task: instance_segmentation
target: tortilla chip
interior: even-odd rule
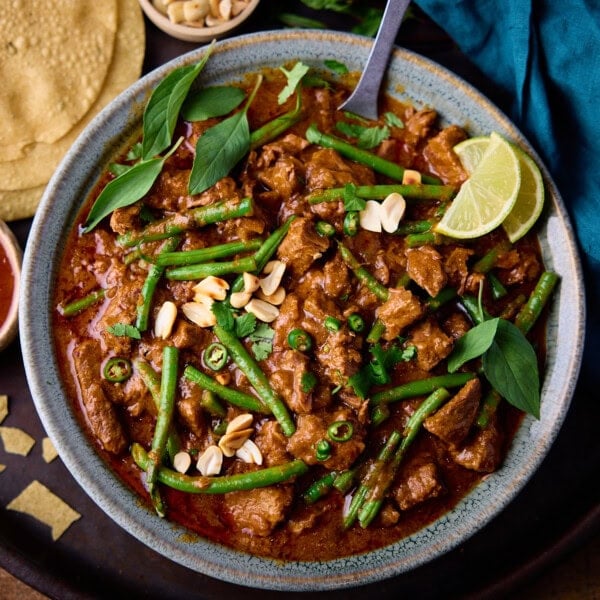
[[[19,1],[4,3],[0,25],[0,79],[3,83],[0,90],[0,154],[3,160],[15,158],[24,146],[33,142],[51,143],[61,138],[82,118],[94,103],[102,87],[111,62],[117,25],[117,0],[79,0],[75,2],[57,2],[53,0],[36,0],[35,4]]]
[[[35,439],[19,428],[9,427],[0,427],[0,439],[2,439],[4,449],[7,453],[27,456],[35,444]]]
[[[0,395],[0,424],[5,419],[8,414],[8,396],[6,395]]]
[[[96,101],[88,113],[64,136],[52,144],[38,143],[27,146],[23,158],[0,162],[0,219],[10,221],[33,216],[41,198],[46,185],[58,165],[75,140],[91,119],[115,97],[137,79],[141,72],[144,57],[145,39],[144,23],[141,9],[138,3],[125,0],[118,0],[118,26],[113,57],[104,85]]]
[[[43,460],[47,463],[49,463],[55,459],[58,455],[58,454],[52,442],[49,437],[45,437],[42,441],[42,454]]]
[[[52,538],[55,541],[69,528],[71,524],[81,518],[80,514],[74,510],[66,503],[38,481],[35,480],[14,499],[8,504],[6,508],[27,514],[50,527]]]

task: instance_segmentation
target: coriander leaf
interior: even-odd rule
[[[278,97],[278,104],[280,105],[285,103],[290,96],[294,93],[300,82],[309,69],[309,66],[301,62],[297,62],[289,71],[282,66],[280,69],[285,75],[287,79],[287,84],[280,93]]]
[[[404,128],[404,123],[395,113],[391,112],[385,112],[384,115],[384,119],[387,125],[391,127]]]
[[[341,75],[345,74],[349,72],[348,67],[343,63],[339,61],[332,59],[328,59],[324,61],[325,66],[335,73]]]
[[[245,99],[245,92],[240,88],[232,86],[212,86],[200,90],[187,98],[183,104],[181,112],[184,119],[190,121],[199,121],[226,115],[239,105]]]
[[[275,332],[270,326],[265,323],[260,323],[252,334],[247,339],[252,342],[251,349],[254,355],[257,360],[263,360],[267,358],[272,351],[272,342]]]
[[[157,155],[170,145],[181,107],[193,82],[204,67],[212,51],[214,43],[209,46],[207,51],[199,62],[193,65],[185,65],[174,70],[165,77],[153,91],[144,112],[143,121],[142,158],[148,159]]]
[[[106,331],[118,337],[129,337],[135,339],[141,339],[141,335],[138,329],[132,325],[122,323],[118,323],[114,325],[106,328]]]
[[[249,312],[235,318],[235,333],[238,338],[244,338],[248,336],[253,333],[256,328],[257,324],[256,316],[252,313]]]
[[[309,72],[305,76],[302,80],[303,87],[307,87],[331,89],[331,83],[321,76],[315,73]]]
[[[453,373],[465,363],[484,354],[489,349],[493,342],[499,325],[500,319],[496,318],[485,321],[469,330],[469,331],[457,340],[453,350],[448,360],[448,372]]]
[[[247,111],[255,96],[262,81],[262,76],[259,76],[255,85],[243,109],[230,117],[207,129],[199,138],[196,145],[196,150],[188,185],[189,193],[193,195],[201,193],[229,174],[229,173],[248,151],[250,147],[250,135]]]
[[[357,138],[357,147],[364,149],[371,149],[377,146],[383,141],[389,137],[390,133],[389,127],[385,126],[381,127],[373,126],[367,127],[356,123],[338,122],[336,128],[349,137],[353,137]]]
[[[343,195],[343,199],[344,205],[346,212],[357,211],[363,210],[366,206],[366,201],[355,194],[356,187],[353,183],[349,183],[344,186]]]
[[[235,322],[233,312],[230,306],[224,302],[214,302],[211,306],[211,310],[215,316],[219,326],[228,331],[234,330]]]
[[[511,404],[517,408],[530,414],[539,419],[540,415],[540,385],[537,358],[534,349],[519,329],[507,320],[499,319],[498,328],[493,342],[483,357],[483,367],[485,375],[495,390]]]

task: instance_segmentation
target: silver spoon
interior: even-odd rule
[[[373,120],[378,119],[378,97],[381,84],[394,43],[398,31],[405,13],[411,0],[388,0],[377,35],[368,58],[367,62],[356,87],[353,92],[345,102],[341,104],[339,108]]]

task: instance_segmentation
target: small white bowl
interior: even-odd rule
[[[0,325],[0,350],[4,349],[15,339],[18,328],[18,310],[19,288],[21,272],[22,252],[17,240],[12,232],[4,222],[0,220],[0,243],[4,249],[7,259],[14,278],[13,288],[8,311],[6,318]]]
[[[260,0],[250,0],[247,7],[237,16],[216,26],[210,27],[202,27],[171,22],[169,18],[161,12],[153,5],[152,0],[139,0],[142,9],[148,18],[159,28],[173,37],[186,41],[203,43],[218,39],[228,34],[239,26],[253,13]]]

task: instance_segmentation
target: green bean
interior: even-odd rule
[[[156,264],[162,266],[189,265],[208,262],[246,252],[251,252],[257,250],[262,244],[264,240],[256,239],[246,241],[240,240],[204,248],[175,252],[165,252],[160,254],[156,260]]]
[[[371,398],[371,403],[375,405],[381,403],[390,403],[405,399],[428,394],[441,387],[448,388],[460,387],[476,376],[474,373],[452,373],[409,382],[374,394]]]
[[[255,149],[276,138],[298,122],[302,118],[301,105],[301,93],[298,92],[296,98],[296,106],[290,111],[277,117],[271,121],[266,123],[250,134],[250,150]]]
[[[434,225],[432,221],[426,220],[422,220],[418,221],[411,221],[403,222],[399,223],[398,227],[395,232],[396,236],[397,235],[422,234],[430,231]]]
[[[306,134],[306,139],[311,143],[336,150],[339,154],[357,162],[368,166],[377,172],[396,180],[402,180],[405,169],[396,163],[386,160],[371,152],[364,150],[358,148],[336,136],[320,132],[314,123],[308,127]],[[430,184],[440,184],[439,179],[426,175],[422,175],[422,182]]]
[[[553,272],[545,271],[540,277],[534,289],[529,298],[517,315],[515,320],[515,324],[525,335],[529,332],[536,322],[549,299],[559,279],[558,275]]]
[[[302,495],[303,500],[308,504],[313,504],[327,495],[332,490],[334,481],[337,475],[333,470],[311,484]]]
[[[205,411],[212,416],[215,417],[225,418],[227,414],[227,409],[222,405],[214,392],[204,389],[201,394],[200,404]]]
[[[84,297],[68,304],[64,306],[59,306],[58,309],[61,315],[68,317],[74,316],[80,313],[97,302],[105,298],[106,290],[104,289],[98,289],[91,292]]]
[[[373,344],[377,343],[385,332],[385,325],[381,319],[376,319],[366,339],[367,343]]]
[[[241,200],[233,199],[220,201],[195,208],[185,214],[180,214],[153,222],[148,225],[140,232],[133,231],[120,235],[117,239],[117,243],[124,247],[131,247],[140,243],[170,238],[194,227],[201,227],[230,219],[254,215],[254,204],[252,198],[246,197]]]
[[[429,231],[422,233],[414,233],[410,234],[405,237],[405,242],[408,248],[412,248],[421,246],[426,245],[439,245],[444,243],[445,239],[443,236],[433,231]]]
[[[487,278],[490,285],[492,296],[494,300],[498,300],[505,296],[508,292],[504,286],[500,281],[492,272],[487,274]]]
[[[210,262],[184,266],[174,267],[166,271],[165,275],[168,279],[173,280],[185,281],[205,278],[209,276],[214,276],[218,277],[233,273],[241,273],[254,271],[256,268],[256,261],[254,256],[247,256],[232,261],[214,262]]]
[[[379,512],[385,496],[394,479],[400,464],[408,448],[413,442],[425,419],[434,412],[450,397],[450,393],[444,388],[439,388],[424,400],[416,411],[411,416],[403,432],[403,438],[389,463],[388,467],[380,472],[375,485],[371,485],[363,503],[358,513],[358,517],[361,527],[366,528],[373,520]]]
[[[354,274],[380,301],[385,301],[389,298],[389,290],[384,286],[370,273],[362,266],[347,247],[339,241],[338,246],[342,258],[344,262],[351,270]]]
[[[233,388],[222,385],[212,378],[191,365],[187,365],[184,370],[183,375],[189,380],[197,384],[204,389],[212,392],[224,400],[233,405],[243,409],[264,414],[269,414],[270,410],[258,399]]]
[[[487,427],[493,414],[495,413],[498,405],[502,398],[496,390],[492,389],[486,395],[481,402],[481,406],[475,421],[476,425],[482,429]]]
[[[293,478],[304,474],[308,471],[308,467],[302,460],[293,460],[293,461],[268,468],[232,475],[214,477],[196,476],[185,475],[164,467],[158,468],[157,479],[163,484],[183,492],[201,494],[222,494],[265,487],[288,481]],[[150,458],[142,446],[137,443],[132,443],[131,453],[134,460],[141,469],[146,470],[150,462]]]
[[[254,256],[256,262],[256,266],[253,272],[258,273],[262,271],[267,263],[275,253],[280,244],[286,236],[290,226],[297,216],[291,215],[280,227],[273,231],[256,252]],[[244,287],[243,275],[239,275],[234,281],[230,288],[232,293],[241,291]]]
[[[511,320],[515,315],[520,308],[524,305],[528,298],[523,294],[519,294],[505,305],[500,315],[500,318]]]
[[[500,256],[511,250],[511,243],[506,239],[504,239],[487,251],[485,255],[476,262],[473,266],[473,271],[479,273],[485,274],[495,267]]]
[[[263,402],[267,405],[280,425],[284,434],[289,437],[295,432],[295,426],[286,406],[271,386],[268,379],[255,360],[248,352],[242,343],[233,332],[227,330],[217,324],[213,327],[213,331],[219,340],[228,350],[233,360],[241,371],[245,374]]]
[[[454,299],[458,295],[455,289],[450,287],[446,287],[441,290],[435,297],[429,297],[425,303],[427,307],[430,311],[434,311],[438,310],[442,306]]]
[[[374,461],[369,466],[364,475],[358,488],[354,494],[346,515],[343,521],[344,528],[349,528],[355,521],[364,502],[368,495],[373,484],[375,484],[385,466],[390,460],[402,437],[398,431],[393,430]]]
[[[468,295],[463,295],[460,299],[461,304],[463,305],[472,321],[477,325],[486,320],[492,318],[490,314],[484,309],[480,309],[478,300],[472,296]]]
[[[339,491],[343,495],[347,494],[353,486],[357,473],[357,469],[355,468],[340,473],[336,476],[333,482],[333,487]]]
[[[173,346],[164,346],[163,351],[163,360],[160,390],[160,399],[157,419],[146,471],[146,485],[158,515],[164,518],[166,511],[157,485],[158,473],[166,447],[173,416],[177,384],[178,358],[178,349]]]
[[[149,363],[140,357],[135,357],[133,361],[134,366],[137,370],[150,393],[154,401],[157,410],[160,402],[160,377]],[[167,453],[172,465],[175,456],[179,451],[181,447],[181,443],[178,435],[173,425],[171,425],[167,442]]]
[[[386,404],[378,404],[373,407],[371,414],[371,424],[374,428],[378,426],[389,418],[390,414],[389,406]]]
[[[366,199],[382,200],[392,193],[398,193],[406,198],[418,200],[442,200],[451,199],[454,195],[457,189],[452,186],[420,184],[393,184],[387,185],[355,186],[352,191],[356,196]],[[338,201],[343,198],[344,188],[330,188],[322,190],[317,190],[309,194],[307,198],[309,204]],[[432,224],[427,221],[430,229]]]
[[[159,281],[164,273],[165,268],[156,264],[152,264],[149,269],[141,291],[142,303],[137,306],[136,328],[141,332],[147,331],[149,320],[154,294]],[[159,256],[163,251],[168,252],[173,251],[178,245],[180,241],[180,237],[176,236],[166,241],[162,249],[159,253]]]

